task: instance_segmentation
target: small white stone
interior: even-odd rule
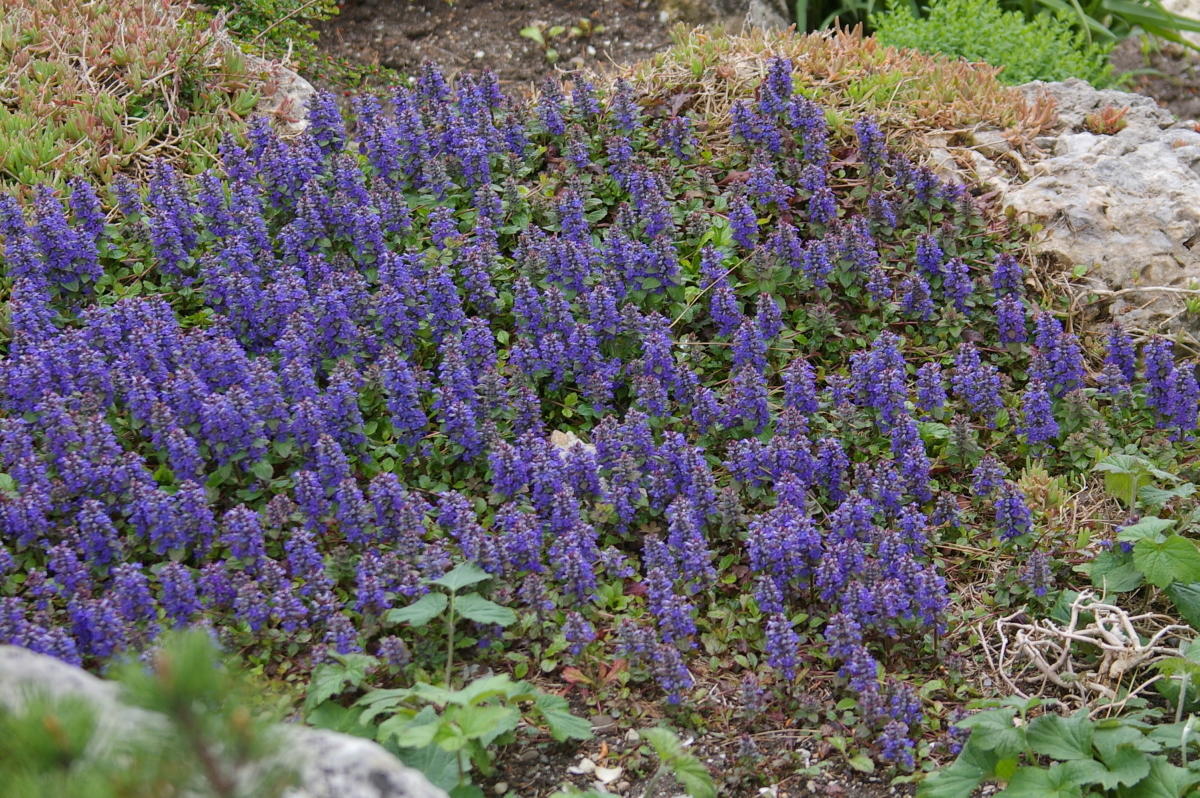
[[[494,784],[493,791],[496,795],[501,796],[508,792],[508,784],[503,781]]]
[[[483,59],[486,55],[483,50],[476,50],[473,54],[474,58],[477,60]]]
[[[624,739],[626,743],[633,744],[640,742],[641,738],[639,733],[635,729],[630,729],[625,735]]]
[[[623,769],[619,767],[603,767],[597,766],[594,771],[596,779],[602,784],[606,785],[614,781],[622,775]]]
[[[584,757],[577,765],[568,769],[570,773],[577,774],[590,774],[596,771],[596,765],[590,758]]]

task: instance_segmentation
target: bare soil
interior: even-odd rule
[[[1131,73],[1128,82],[1121,88],[1149,96],[1182,120],[1200,120],[1200,57],[1193,51],[1174,45],[1165,45],[1143,49],[1141,42],[1135,38],[1121,43],[1114,51],[1111,59],[1116,74]]]
[[[415,72],[424,62],[434,62],[448,72],[491,69],[504,84],[525,89],[549,75],[584,67],[602,69],[610,65],[623,65],[645,58],[669,44],[668,23],[654,0],[423,0],[348,0],[339,15],[320,26],[320,48],[330,56],[371,66],[380,66],[406,74]],[[542,28],[545,46],[521,34],[521,29],[532,26]],[[561,25],[565,30],[552,38],[550,29]],[[547,56],[550,47],[558,54]]]

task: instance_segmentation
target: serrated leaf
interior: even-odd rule
[[[447,791],[453,789],[459,782],[459,763],[456,755],[442,749],[436,745],[431,745],[418,749],[401,749],[398,753],[398,758],[405,764],[418,770],[436,786]]]
[[[1138,497],[1144,504],[1154,507],[1160,507],[1175,498],[1188,498],[1196,492],[1196,486],[1192,483],[1188,482],[1171,489],[1164,489],[1149,485],[1141,487],[1138,492]]]
[[[1167,519],[1151,516],[1147,516],[1135,523],[1125,527],[1117,534],[1117,539],[1126,542],[1135,542],[1146,538],[1159,539],[1162,532],[1174,525],[1176,521],[1172,519]]]
[[[426,594],[415,602],[405,607],[390,610],[384,615],[388,623],[408,623],[416,627],[422,626],[440,615],[448,605],[448,598],[444,593],[432,592]]]
[[[520,719],[520,712],[516,708],[497,705],[456,707],[446,716],[458,725],[463,735],[471,739],[479,739],[485,747],[501,735],[515,729]]]
[[[1156,725],[1147,732],[1146,737],[1153,741],[1168,748],[1179,748],[1183,743],[1182,736],[1187,728],[1187,721],[1181,721],[1176,723]],[[1190,740],[1196,740],[1198,732],[1194,730],[1188,730]]]
[[[1102,755],[1105,766],[1105,774],[1102,780],[1095,782],[1110,790],[1115,789],[1122,785],[1129,786],[1136,784],[1148,775],[1150,771],[1150,759],[1145,752],[1130,744],[1126,744],[1117,747],[1106,755]]]
[[[1186,769],[1170,764],[1162,755],[1149,759],[1149,774],[1132,786],[1119,788],[1117,794],[1121,798],[1178,798],[1193,784],[1200,778],[1200,774],[1190,773]]]
[[[711,775],[703,765],[695,756],[684,749],[677,736],[670,730],[661,727],[640,730],[642,737],[651,745],[662,762],[669,768],[691,798],[715,798],[716,792]]]
[[[547,693],[539,693],[534,700],[535,707],[547,723],[552,737],[560,743],[570,739],[586,740],[592,737],[591,724],[585,719],[571,713],[568,702],[560,696]]]
[[[1160,542],[1143,538],[1134,546],[1133,557],[1134,563],[1145,576],[1147,581],[1161,588],[1165,588],[1173,581],[1188,583],[1200,581],[1200,552],[1193,541],[1178,535],[1173,535]]]
[[[365,738],[372,740],[376,739],[376,729],[359,721],[360,710],[353,707],[345,707],[332,701],[324,701],[313,709],[305,714],[305,723],[314,727]]]
[[[715,798],[717,793],[711,775],[698,758],[689,755],[687,758],[676,762],[673,769],[673,774],[683,787],[686,793],[692,798]]]
[[[461,564],[439,578],[429,582],[443,587],[455,593],[465,587],[490,579],[491,575],[473,563],[467,562]]]
[[[1094,729],[1092,723],[1087,717],[1086,710],[1070,717],[1064,717],[1054,714],[1042,715],[1032,721],[1028,726],[1026,733],[1027,743],[1034,752],[1055,759],[1065,761],[1071,760],[1092,759],[1092,737]]]
[[[996,795],[1006,798],[1082,798],[1082,788],[1073,781],[1073,774],[1062,763],[1057,763],[1049,768],[1023,767],[1016,772],[1004,790]]]
[[[1137,589],[1145,582],[1142,573],[1133,563],[1132,557],[1124,552],[1106,551],[1097,555],[1087,568],[1093,584],[1107,592],[1126,592]]]
[[[1165,591],[1174,604],[1179,613],[1193,628],[1200,629],[1200,583],[1185,583],[1176,581],[1167,586]]]
[[[1108,762],[1110,758],[1116,757],[1119,749],[1123,747],[1132,747],[1143,752],[1155,752],[1161,749],[1161,744],[1149,738],[1138,729],[1123,724],[1112,728],[1098,728],[1093,735],[1093,744],[1099,754],[1102,761]]]
[[[508,626],[515,622],[517,618],[516,614],[510,609],[502,606],[482,597],[477,593],[471,593],[456,597],[455,610],[458,615],[481,624],[490,624],[502,626]]]
[[[396,745],[403,748],[423,748],[431,744],[441,731],[443,724],[441,718],[426,722],[414,722],[414,719],[395,728],[389,728],[388,721],[380,725],[380,736],[390,736]]]
[[[979,712],[956,723],[959,727],[972,729],[970,741],[982,750],[994,751],[999,759],[1017,755],[1025,749],[1025,730],[1014,725],[1013,720],[1016,711],[1010,709],[997,709]]]
[[[359,687],[365,683],[367,671],[378,663],[377,659],[369,655],[359,654],[338,655],[338,662],[323,664],[314,670],[305,701],[305,710],[306,714],[314,709],[349,686]]]
[[[933,774],[921,783],[917,791],[917,798],[970,798],[982,780],[992,775],[998,760],[994,752],[981,749],[968,741],[957,759],[949,766]]]
[[[448,694],[447,698],[448,702],[465,706],[478,704],[487,699],[499,696],[511,699],[519,694],[521,687],[520,683],[514,683],[507,674],[499,674],[488,677],[477,678],[459,690]]]

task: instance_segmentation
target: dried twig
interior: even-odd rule
[[[1089,706],[1093,716],[1118,708],[1150,687],[1162,676],[1156,673],[1146,676],[1147,671],[1164,658],[1178,655],[1178,646],[1166,643],[1190,631],[1188,626],[1174,623],[1171,617],[1151,612],[1132,615],[1114,604],[1098,600],[1093,592],[1084,591],[1071,603],[1069,619],[1063,624],[1048,618],[1030,623],[1022,610],[996,620],[989,635],[982,623],[976,625],[989,667],[1009,691],[1024,698],[1047,691],[1052,685],[1076,700],[1079,706]],[[1103,699],[1102,705],[1095,707],[1096,699]]]

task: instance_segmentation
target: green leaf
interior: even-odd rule
[[[1188,583],[1200,581],[1200,552],[1193,541],[1178,535],[1172,535],[1160,543],[1149,539],[1142,539],[1134,546],[1133,557],[1134,563],[1144,574],[1148,582],[1165,589],[1173,580]]]
[[[305,714],[305,723],[315,727],[366,738],[372,740],[376,739],[376,728],[360,722],[359,717],[362,711],[353,707],[345,707],[332,701],[325,701]]]
[[[957,722],[956,726],[972,729],[970,742],[982,750],[993,751],[1000,758],[1015,756],[1024,750],[1026,746],[1024,729],[1014,725],[1013,720],[1016,711],[1010,709],[997,709],[983,711]]]
[[[1106,789],[1111,790],[1123,785],[1130,786],[1140,781],[1150,773],[1150,759],[1145,752],[1132,745],[1126,744],[1118,747],[1107,755],[1103,756],[1106,767],[1104,778],[1092,783],[1099,783]]]
[[[485,798],[485,793],[481,788],[473,784],[460,784],[449,790],[449,798]]]
[[[1138,492],[1139,500],[1148,506],[1155,507],[1160,507],[1175,498],[1188,498],[1196,492],[1196,486],[1189,481],[1174,488],[1164,489],[1149,485],[1141,487]]]
[[[534,699],[534,705],[548,725],[551,735],[557,742],[563,742],[569,739],[587,740],[592,737],[591,724],[585,719],[570,713],[568,701],[560,696],[539,692]]]
[[[517,620],[516,615],[511,609],[502,606],[482,597],[477,593],[470,593],[456,598],[455,605],[455,610],[458,615],[481,624],[493,624],[503,626],[509,626]]]
[[[1133,563],[1131,555],[1118,551],[1105,551],[1097,555],[1087,568],[1093,584],[1107,592],[1127,592],[1137,589],[1145,582],[1142,573]]]
[[[1150,773],[1132,786],[1119,788],[1117,794],[1121,798],[1179,798],[1191,784],[1194,784],[1200,775],[1190,773],[1186,770],[1171,764],[1161,755],[1149,759]]]
[[[499,696],[511,699],[519,695],[521,684],[513,682],[507,674],[499,674],[475,679],[459,690],[448,695],[447,702],[467,706],[481,703],[485,700]]]
[[[659,727],[641,730],[641,736],[651,745],[662,762],[669,768],[691,798],[715,798],[716,792],[711,775],[699,760],[695,756],[684,749],[677,736],[671,730]]]
[[[519,710],[512,707],[497,705],[457,707],[447,713],[447,717],[457,723],[464,736],[473,739],[479,739],[486,747],[497,737],[516,728],[520,718]]]
[[[433,743],[434,739],[438,736],[444,725],[442,718],[437,718],[427,722],[418,722],[414,719],[395,728],[391,728],[388,723],[381,724],[380,729],[381,738],[388,736],[392,738],[397,746],[404,748],[423,748]]]
[[[1176,520],[1148,516],[1141,519],[1136,523],[1123,528],[1117,535],[1118,541],[1133,542],[1148,538],[1158,540],[1162,539],[1161,533],[1175,524]]]
[[[1187,730],[1189,740],[1195,740],[1199,731],[1187,729],[1188,721],[1181,721],[1177,723],[1156,725],[1147,732],[1147,737],[1152,741],[1166,747],[1178,749],[1184,744],[1183,735]]]
[[[251,467],[251,472],[260,479],[264,481],[268,481],[272,479],[274,472],[274,468],[270,461],[265,459],[257,462]]]
[[[491,575],[473,563],[467,562],[459,565],[438,579],[431,580],[431,584],[439,585],[453,592],[460,590],[465,587],[490,579]]]
[[[379,662],[375,657],[362,654],[337,655],[337,662],[324,664],[314,670],[305,702],[305,713],[309,712],[330,698],[340,693],[348,686],[360,687],[365,683],[367,671]]]
[[[422,626],[440,615],[448,605],[448,598],[444,593],[432,592],[426,594],[415,602],[405,607],[393,609],[386,613],[385,618],[389,623],[408,623],[416,627]]]
[[[525,27],[520,30],[519,35],[533,41],[542,46],[546,44],[541,30],[539,27],[531,25]]]
[[[397,756],[403,763],[420,771],[436,786],[444,790],[452,790],[459,782],[458,756],[433,744],[419,749],[400,749]]]
[[[1036,753],[1058,760],[1092,759],[1092,747],[1093,723],[1088,719],[1086,709],[1070,717],[1065,717],[1055,714],[1041,715],[1029,724],[1026,731],[1028,745]]]
[[[917,798],[970,798],[983,779],[991,776],[996,766],[998,759],[994,752],[981,749],[969,740],[960,753],[959,757],[948,767],[933,774],[920,784],[917,793]]]
[[[1165,591],[1174,604],[1179,613],[1193,628],[1200,629],[1200,582],[1186,583],[1176,581],[1166,587]]]
[[[1143,734],[1139,729],[1123,724],[1110,728],[1098,728],[1093,735],[1093,744],[1100,756],[1101,760],[1108,763],[1110,759],[1117,757],[1119,749],[1129,746],[1143,752],[1155,752],[1161,749],[1161,745]]]
[[[1072,771],[1059,762],[1049,768],[1023,767],[1016,772],[1004,790],[996,795],[1006,798],[1082,798],[1082,788],[1074,782]]]
[[[865,773],[873,773],[875,769],[874,761],[868,756],[864,754],[858,754],[848,759],[849,766],[855,770]]]

